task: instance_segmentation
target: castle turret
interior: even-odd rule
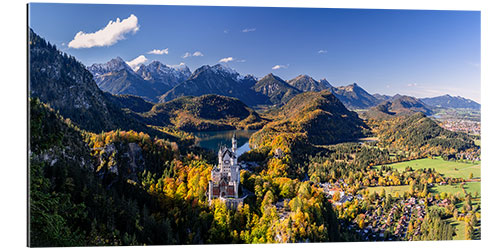
[[[237,147],[237,142],[235,136],[235,135],[233,132],[232,143],[232,152],[235,153],[236,153]]]
[[[236,153],[237,147],[237,143],[234,132],[233,134],[232,141],[232,146],[231,150],[233,154],[231,158],[231,164],[232,166],[237,165],[237,158]]]
[[[209,186],[208,195],[209,193],[208,197],[209,195],[208,199],[210,203],[211,203],[211,202],[213,198],[213,183],[211,179],[209,182]]]
[[[220,147],[218,153],[218,157],[219,167],[222,163],[223,149],[224,148]]]

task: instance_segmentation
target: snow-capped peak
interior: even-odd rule
[[[179,63],[181,64],[175,65],[166,65],[168,66],[175,69],[180,70],[186,70],[184,69],[188,68],[186,64],[183,62]]]
[[[238,80],[243,80],[244,78],[244,77],[240,75],[237,71],[232,68],[231,68],[226,65],[221,64],[217,64],[212,67],[211,68],[214,73],[225,73],[230,75],[234,78]]]
[[[93,73],[95,75],[99,75],[106,74],[106,73],[119,71],[125,69],[131,71],[133,71],[132,70],[126,62],[120,57],[117,57],[105,63],[95,63],[90,66],[86,68]]]

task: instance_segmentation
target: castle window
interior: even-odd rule
[[[225,159],[224,164],[229,164],[229,162],[230,161],[226,160]]]

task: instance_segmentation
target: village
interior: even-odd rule
[[[438,124],[442,127],[448,130],[456,132],[462,132],[473,135],[480,135],[481,131],[481,123],[477,121],[458,119],[445,119],[447,120],[443,120]]]
[[[417,198],[413,197],[403,198],[392,198],[389,194],[388,196],[380,195],[382,196],[371,195],[368,197],[364,197],[360,194],[353,195],[342,191],[341,187],[347,184],[338,182],[333,185],[329,183],[321,183],[319,184],[328,199],[334,206],[346,208],[356,200],[360,202],[365,199],[369,205],[362,207],[365,208],[364,213],[360,213],[354,220],[349,221],[343,220],[340,225],[359,237],[359,240],[368,241],[382,241],[411,240],[420,233],[420,226],[426,215],[426,208],[431,206],[442,207],[450,206],[451,202],[449,199],[437,199],[433,196],[424,198]],[[461,214],[458,216],[465,216]]]

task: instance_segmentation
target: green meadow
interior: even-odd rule
[[[430,192],[435,193],[442,193],[442,192],[454,194],[458,193],[462,196],[464,195],[462,190],[460,186],[460,184],[454,184],[452,185],[442,185],[444,186],[437,185],[431,188],[430,187]],[[471,193],[473,195],[477,192],[480,198],[481,192],[481,182],[466,182],[464,186],[464,188],[467,193]]]
[[[432,168],[447,177],[451,177],[468,179],[472,172],[474,178],[480,178],[481,174],[480,167],[480,162],[471,163],[469,162],[447,161],[444,160],[440,157],[433,158],[426,158],[408,161],[385,165],[390,166],[401,171],[404,171],[406,167],[410,167],[415,170],[419,169],[428,168]],[[380,166],[375,166],[376,169],[380,168]]]

